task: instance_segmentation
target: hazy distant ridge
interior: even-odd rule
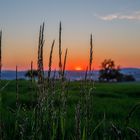
[[[66,75],[67,79],[74,80],[79,80],[84,78],[85,72],[86,71],[66,71]],[[136,81],[140,81],[140,69],[138,68],[123,68],[122,70],[121,68],[121,73],[126,74],[130,74],[134,76],[136,80]],[[11,80],[15,79],[15,76],[16,72],[11,70],[7,70],[9,71],[2,71],[2,79]],[[18,74],[18,78],[21,79],[25,79],[25,75],[26,71],[19,71]],[[99,75],[99,71],[97,70],[93,72],[92,76],[94,80],[98,80]],[[45,73],[47,76],[47,71]],[[52,73],[53,75],[53,72]]]

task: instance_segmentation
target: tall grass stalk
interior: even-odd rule
[[[89,65],[89,71],[91,71],[92,67],[93,55],[93,47],[92,34],[90,36],[90,52]]]
[[[61,39],[61,34],[62,30],[61,23],[60,21],[59,28],[59,78],[60,92],[58,93],[59,95],[58,94],[58,99],[60,102],[59,101],[58,114],[58,125],[57,138],[58,136],[60,140],[60,138],[63,140],[65,139],[65,134],[66,130],[65,132],[66,122],[66,99],[67,101],[66,96],[65,89],[66,85],[66,81],[64,79],[65,70],[67,55],[67,48],[65,52],[64,63],[62,67],[62,54]]]
[[[46,102],[47,106],[46,108],[47,114],[47,122],[46,120],[47,126],[47,133],[49,134],[48,137],[51,138],[51,134],[54,136],[53,134],[56,133],[56,129],[53,127],[55,126],[54,123],[54,109],[55,111],[54,103],[55,97],[54,99],[55,93],[55,83],[52,87],[53,79],[52,77],[51,79],[52,65],[52,58],[53,52],[55,41],[56,40],[53,40],[50,52],[49,61],[48,68],[49,66],[48,70],[47,85],[47,90],[46,88],[47,96]]]
[[[90,55],[89,62],[89,69],[88,71],[88,67],[86,71],[87,71],[85,75],[85,83],[86,81],[85,85],[86,86],[85,88],[85,92],[84,96],[85,100],[84,98],[85,102],[84,100],[85,108],[84,106],[85,114],[84,112],[85,116],[85,129],[86,137],[89,138],[91,137],[92,129],[91,130],[92,118],[91,120],[92,116],[92,111],[93,113],[92,105],[93,99],[91,93],[92,93],[92,89],[91,87],[89,89],[89,86],[91,86],[92,83],[91,74],[92,68],[93,52],[92,36],[92,33],[90,36],[90,53],[89,57]],[[87,73],[89,73],[89,78],[87,82],[86,82]]]
[[[63,66],[62,76],[62,80],[64,80],[65,72],[66,63],[67,57],[67,53],[68,49],[66,49],[65,54]]]
[[[84,81],[87,82],[88,71],[88,67],[87,66],[85,73]]]
[[[62,54],[61,41],[61,34],[62,30],[61,23],[60,21],[59,28],[59,77],[62,78]]]
[[[60,120],[61,118],[61,125],[62,139],[63,140],[65,139],[66,132],[65,128],[66,130],[66,117],[67,109],[66,105],[67,101],[67,95],[66,90],[67,92],[66,86],[65,71],[66,64],[67,58],[67,53],[68,49],[66,49],[65,54],[63,66],[62,73],[62,82],[61,80],[62,84],[61,99],[62,104],[61,115]]]
[[[92,134],[92,118],[91,120],[93,112],[92,106],[93,102],[92,95],[91,96],[92,91],[91,84],[92,84],[91,75],[92,68],[93,52],[92,35],[91,33],[90,40],[90,49],[89,66],[89,70],[87,66],[84,79],[84,82],[82,82],[82,90],[80,95],[81,95],[80,103],[81,111],[82,116],[79,118],[82,118],[82,122],[83,126],[82,130],[83,130],[82,134],[85,138],[86,139],[90,138]]]
[[[43,60],[43,49],[45,40],[44,39],[44,22],[40,27],[39,35],[38,50],[38,83],[41,84],[44,82],[44,75]]]
[[[2,94],[0,89],[0,140],[1,139],[3,139],[2,134],[2,95],[1,94]],[[2,62],[2,49],[1,51],[2,43],[2,31],[0,31],[0,85],[1,83],[1,76]],[[1,84],[0,87],[1,89]]]
[[[50,84],[49,85],[51,73],[52,62],[52,58],[53,50],[55,42],[55,41],[54,39],[51,47],[51,48],[49,60],[49,64],[48,77],[47,76],[48,80],[48,87]]]
[[[18,66],[16,66],[16,105],[18,109],[19,100],[19,96],[18,85]]]
[[[33,107],[33,101],[34,101],[33,97],[33,93],[36,92],[35,89],[35,78],[33,72],[33,61],[31,61],[31,69],[30,67],[31,71],[30,69],[31,73],[31,77],[30,81],[31,79],[30,86],[31,92],[34,92],[32,93],[31,94],[31,104],[32,102],[31,106]]]
[[[17,139],[18,138],[20,134],[19,125],[19,117],[21,109],[21,107],[19,103],[19,91],[18,78],[18,66],[16,66],[16,106],[15,119],[15,126],[14,139]]]
[[[66,88],[66,84],[65,73],[66,62],[67,58],[67,53],[68,49],[66,49],[65,54],[63,67],[62,74],[62,89],[61,93],[62,105],[62,111],[61,109],[62,113],[62,115],[65,119],[66,115],[65,117],[66,113],[66,107],[67,97],[66,93],[67,95],[66,90],[67,92]]]
[[[44,39],[44,22],[40,27],[39,35],[38,50],[38,58],[37,62],[38,66],[37,71],[38,69],[38,90],[36,95],[36,99],[37,103],[35,110],[35,139],[38,139],[38,134],[40,138],[43,138],[43,127],[44,111],[44,107],[45,93],[44,78],[44,74],[43,59],[43,49],[45,40]]]
[[[1,81],[1,76],[2,64],[2,31],[0,31],[0,83]]]
[[[34,80],[33,77],[33,61],[31,61],[31,87],[32,85]]]

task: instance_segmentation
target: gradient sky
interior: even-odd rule
[[[122,67],[140,67],[140,61],[139,63],[140,55],[140,0],[0,0],[0,28],[3,32],[2,48],[3,52],[3,69],[15,69],[15,66],[18,65],[20,69],[28,69],[30,66],[30,61],[33,60],[36,67],[36,62],[38,39],[39,26],[44,20],[45,24],[45,40],[44,53],[45,67],[47,70],[49,52],[51,44],[54,38],[56,40],[54,52],[53,57],[53,69],[58,69],[58,36],[59,22],[62,21],[62,39],[63,55],[66,48],[68,48],[68,54],[67,69],[73,69],[80,68],[85,69],[88,63],[89,55],[89,46],[90,34],[93,33],[94,52],[94,56],[93,65],[94,69],[100,68],[101,62],[105,59],[110,58],[114,60],[116,64]]]

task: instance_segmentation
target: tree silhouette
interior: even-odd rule
[[[25,73],[25,77],[27,77],[31,79],[32,78],[34,78],[38,76],[38,71],[36,70],[29,70]]]
[[[118,81],[123,76],[119,71],[119,67],[115,68],[115,64],[113,60],[109,59],[105,59],[101,64],[101,70],[99,72],[99,81],[105,81],[109,82],[110,80],[114,80]]]

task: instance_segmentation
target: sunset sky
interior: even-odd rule
[[[34,67],[36,66],[37,60],[37,51],[38,41],[39,27],[42,22],[45,22],[45,34],[44,57],[44,61],[45,69],[49,68],[48,67],[48,63],[49,55],[51,44],[54,38],[56,40],[53,57],[53,69],[58,69],[58,38],[59,22],[62,21],[62,40],[63,56],[66,48],[68,48],[68,59],[66,68],[70,70],[78,69],[77,70],[83,69],[84,70],[88,64],[89,57],[90,37],[91,32],[93,35],[94,52],[93,65],[94,69],[99,69],[102,61],[105,59],[110,58],[114,60],[116,65],[118,65],[121,67],[136,67],[140,68],[140,0],[0,0],[0,28],[3,32],[2,45],[2,59],[3,69],[14,69],[17,64],[20,70],[29,69],[31,60],[35,61],[34,62]]]

